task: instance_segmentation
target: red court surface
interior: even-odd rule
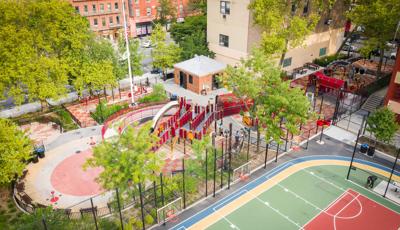
[[[322,212],[315,217],[308,223],[304,227],[304,229],[309,230],[331,229],[338,230],[354,230],[358,229],[367,230],[398,230],[400,227],[400,214],[395,212],[376,202],[352,190],[348,190],[339,197],[339,198],[330,205]]]
[[[55,190],[63,194],[69,195],[80,196],[89,196],[96,195],[102,192],[102,187],[94,180],[101,173],[102,169],[100,168],[88,168],[85,172],[82,167],[88,158],[92,156],[92,150],[90,149],[71,156],[62,161],[53,171],[51,178],[51,184]]]

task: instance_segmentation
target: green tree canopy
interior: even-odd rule
[[[298,127],[301,123],[305,123],[309,116],[309,100],[304,96],[304,92],[297,88],[291,88],[288,81],[283,81],[281,77],[281,71],[268,61],[267,57],[260,53],[256,53],[246,61],[242,60],[241,64],[237,67],[228,66],[224,75],[220,78],[225,86],[227,88],[233,92],[236,96],[245,100],[254,100],[254,107],[248,108],[251,116],[259,119],[259,127],[264,133],[267,141],[272,138],[274,141],[279,142],[284,133],[280,126],[281,120],[290,133],[294,134],[298,133]]]
[[[216,54],[209,50],[208,45],[204,32],[200,31],[195,31],[193,34],[189,35],[182,40],[179,44],[181,49],[182,49],[181,55],[181,59],[183,60],[187,60],[192,58],[196,55],[201,55],[208,56],[212,58],[216,55]]]
[[[85,168],[90,167],[102,167],[104,170],[99,176],[98,180],[105,189],[113,189],[118,188],[122,191],[127,191],[129,182],[133,183],[134,185],[148,181],[153,181],[157,178],[162,166],[162,162],[159,155],[158,155],[153,151],[153,147],[156,146],[158,139],[156,135],[150,133],[151,124],[148,123],[142,126],[134,128],[130,126],[127,127],[124,132],[115,139],[104,141],[93,149],[93,158],[88,159],[84,166]]]
[[[207,1],[205,0],[189,0],[188,7],[189,10],[193,12],[199,12],[201,14],[205,15],[207,12]]]
[[[250,3],[249,8],[252,11],[254,23],[261,28],[262,32],[261,48],[266,56],[275,58],[280,54],[280,66],[282,64],[285,54],[290,47],[296,47],[302,45],[307,36],[313,32],[318,22],[325,10],[330,10],[333,6],[336,0],[323,1],[325,0],[300,0],[296,1],[280,0],[255,0]]]
[[[156,22],[162,25],[165,25],[172,20],[176,18],[176,9],[173,2],[170,0],[158,0],[158,5],[156,17]]]
[[[65,85],[67,85],[69,76],[75,76],[80,68],[80,61],[82,57],[82,53],[93,37],[89,29],[89,24],[87,20],[76,13],[68,1],[52,0],[5,0],[0,2],[0,41],[0,90],[13,98],[17,104],[21,104],[25,99],[25,95],[30,101],[39,100],[43,102],[48,98],[58,98],[66,93]],[[4,97],[3,92],[0,97]]]
[[[0,118],[0,180],[0,185],[5,185],[10,183],[15,179],[15,175],[19,176],[23,174],[22,173],[26,165],[26,161],[30,158],[33,148],[31,140],[11,121],[6,119]]]
[[[348,18],[356,25],[361,25],[365,27],[365,32],[362,34],[368,38],[366,47],[369,52],[377,48],[380,50],[380,59],[378,67],[378,76],[380,76],[384,55],[384,50],[387,49],[387,42],[393,39],[396,29],[397,24],[400,18],[400,1],[396,0],[361,0],[356,2],[356,5],[347,14]]]
[[[399,127],[399,126],[396,121],[396,114],[386,107],[384,107],[375,111],[372,115],[368,117],[367,122],[367,131],[371,132],[375,137],[378,140],[386,143],[390,143]]]
[[[132,73],[134,76],[138,76],[143,74],[142,65],[143,57],[144,59],[143,54],[139,52],[139,40],[135,39],[129,39],[129,46],[131,66]],[[125,78],[128,74],[128,64],[127,59],[124,55],[126,54],[126,44],[125,40],[121,35],[118,41],[118,49],[120,56],[121,67],[123,71],[123,78]]]
[[[205,15],[197,15],[193,16],[190,16],[186,17],[184,22],[180,23],[175,23],[171,25],[170,32],[171,36],[176,43],[180,44],[182,40],[184,40],[185,37],[189,36],[198,31],[202,31],[205,35],[206,31],[207,23],[207,19]]]
[[[173,67],[174,64],[180,60],[181,48],[171,41],[168,45],[166,42],[166,33],[160,24],[157,24],[153,30],[152,34],[150,39],[152,44],[155,46],[152,53],[153,61],[153,66],[162,70],[165,80],[165,76],[167,69]]]

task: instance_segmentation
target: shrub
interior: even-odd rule
[[[61,125],[63,129],[68,131],[71,130],[77,129],[78,127],[74,122],[73,118],[72,117],[69,112],[68,112],[64,109],[60,109],[62,110],[57,110],[56,113],[58,116],[58,121],[60,125]]]
[[[145,224],[148,225],[152,225],[154,221],[153,217],[151,215],[147,214],[144,219],[145,220]]]
[[[103,101],[101,101],[100,104],[97,105],[95,112],[94,112],[91,114],[92,118],[96,120],[98,123],[102,123],[109,117],[115,113],[119,111],[128,107],[128,104],[118,105],[120,104],[108,105]]]
[[[329,65],[332,62],[336,60],[342,59],[346,57],[346,55],[340,54],[336,54],[334,55],[326,56],[313,60],[313,63],[318,65],[321,66],[325,67]]]
[[[167,96],[165,92],[164,86],[161,84],[157,84],[153,86],[153,92],[139,99],[139,102],[142,103],[155,102],[159,102],[167,100]]]

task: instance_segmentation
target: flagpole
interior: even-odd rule
[[[132,105],[135,104],[134,97],[134,89],[132,73],[131,68],[130,55],[129,42],[128,37],[127,24],[125,14],[125,7],[124,0],[122,0],[122,9],[124,28],[124,34],[126,46],[127,52],[128,70],[128,74],[130,81],[131,100]]]

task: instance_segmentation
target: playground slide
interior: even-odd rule
[[[170,109],[174,107],[180,106],[178,101],[170,101],[170,102],[163,106],[156,114],[153,118],[152,126],[152,130],[154,130],[158,122],[163,115]]]

